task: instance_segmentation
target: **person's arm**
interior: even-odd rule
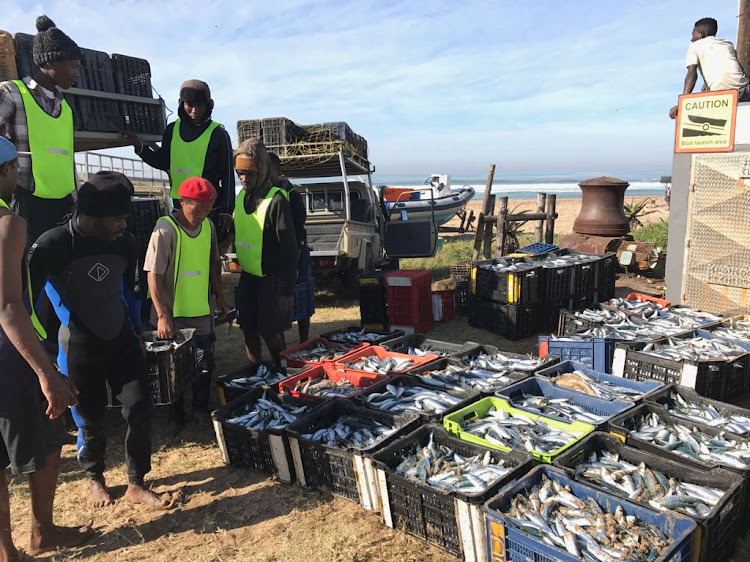
[[[214,297],[219,314],[219,318],[223,319],[226,315],[227,311],[227,305],[224,296],[221,280],[221,257],[219,251],[218,244],[215,231],[212,226],[212,238],[209,275],[210,290]],[[210,220],[203,224],[211,225]]]
[[[161,339],[172,339],[174,335],[174,324],[165,290],[165,275],[170,256],[176,251],[174,244],[170,244],[166,230],[161,225],[157,225],[150,238],[144,262],[144,269],[147,273],[147,279],[151,300],[157,315],[157,336]]]
[[[219,176],[219,185],[215,186],[217,190],[217,198],[215,207],[221,213],[227,215],[229,219],[233,212],[236,198],[235,187],[234,160],[233,151],[229,135],[223,127],[218,127],[213,131],[212,140],[217,143],[217,155],[219,166],[218,174]],[[226,227],[226,224],[221,226]]]
[[[135,152],[145,163],[156,169],[164,171],[168,171],[170,167],[170,162],[171,140],[175,123],[174,122],[167,125],[162,137],[161,147],[155,149],[142,142],[136,134],[129,131],[124,132],[123,136],[134,146]]]
[[[24,221],[9,214],[0,218],[0,325],[19,353],[34,371],[38,378],[41,389],[48,403],[46,414],[53,419],[61,415],[68,406],[76,404],[77,391],[70,381],[66,381],[54,367],[40,343],[23,300],[22,274],[23,260],[26,244],[26,225]],[[3,373],[7,376],[13,376],[13,373]]]
[[[279,251],[281,258],[279,262],[279,288],[281,296],[291,298],[293,297],[297,279],[297,266],[298,252],[296,236],[289,202],[282,195],[277,195],[274,199],[274,203],[268,212],[272,212],[273,223],[276,227],[275,232],[279,246]]]
[[[697,82],[698,74],[698,64],[694,65],[687,66],[687,71],[684,82],[683,95],[686,95],[692,93],[694,89]]]

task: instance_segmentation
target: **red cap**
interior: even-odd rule
[[[203,203],[213,203],[217,197],[217,191],[211,182],[201,177],[193,177],[186,180],[181,184],[178,190],[178,194],[182,197],[194,200]]]

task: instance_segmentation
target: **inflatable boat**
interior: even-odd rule
[[[443,225],[452,219],[475,196],[475,190],[469,186],[464,186],[460,188],[451,188],[449,176],[444,175],[434,175],[425,182],[426,187],[391,187],[381,186],[385,206],[391,220],[422,220],[431,218],[433,208],[436,226]]]

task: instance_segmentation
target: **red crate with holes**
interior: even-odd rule
[[[403,330],[407,333],[424,333],[434,326],[431,285],[432,281],[431,272],[424,270],[400,270],[391,272],[386,275],[385,281],[389,313],[389,323],[392,330],[397,329]]]
[[[455,317],[454,296],[454,290],[448,290],[432,291],[433,318],[435,322],[445,322],[451,320]]]

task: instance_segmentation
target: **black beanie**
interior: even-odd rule
[[[95,174],[79,188],[77,208],[81,214],[93,217],[116,217],[130,214],[130,207],[131,197],[134,193],[134,189],[130,180],[124,175],[118,172],[110,171],[100,171]]]
[[[43,14],[36,19],[36,26],[38,33],[34,36],[33,43],[33,61],[36,66],[40,67],[49,62],[68,60],[82,60],[83,56],[82,52],[78,45],[63,32],[55,26],[54,22]]]

